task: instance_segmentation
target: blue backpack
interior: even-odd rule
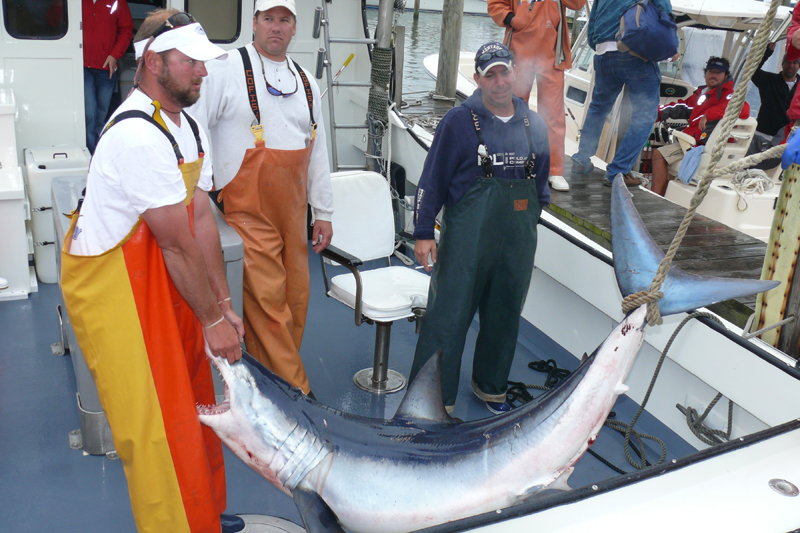
[[[629,52],[643,59],[658,62],[674,56],[678,51],[679,43],[676,24],[672,15],[664,12],[655,5],[650,3],[646,0],[641,0],[625,11],[620,22],[620,30],[616,35],[618,50],[624,52]]]

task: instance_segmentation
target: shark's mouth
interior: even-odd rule
[[[230,410],[230,403],[229,390],[226,384],[225,389],[225,394],[224,401],[221,403],[213,405],[197,405],[198,415],[205,416],[222,415]]]

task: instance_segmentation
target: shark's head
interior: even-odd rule
[[[285,482],[274,469],[273,465],[287,436],[292,434],[298,424],[296,413],[297,398],[304,396],[300,390],[292,387],[257,363],[249,354],[244,354],[240,361],[230,365],[226,359],[210,356],[207,348],[207,354],[220,373],[225,383],[225,398],[223,402],[213,406],[198,406],[199,421],[211,428],[230,449],[247,464],[268,479],[280,489],[288,492]]]

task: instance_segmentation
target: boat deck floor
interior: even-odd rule
[[[58,287],[41,283],[39,291],[25,300],[0,302],[0,422],[3,437],[0,441],[0,520],[6,531],[113,531],[120,533],[136,532],[121,462],[100,456],[89,456],[68,446],[68,433],[80,427],[76,402],[76,384],[70,356],[53,357],[50,344],[59,340],[57,315]],[[325,296],[318,258],[311,252],[311,299],[304,341],[301,351],[315,395],[321,402],[350,413],[377,418],[391,418],[404,394],[374,395],[356,388],[351,379],[356,371],[371,366],[375,335],[374,326],[355,327],[352,310]],[[278,516],[300,524],[300,519],[292,501],[225,449],[229,513]],[[528,368],[529,361],[554,359],[560,367],[572,370],[579,364],[577,359],[524,320],[510,380],[543,385],[545,376]],[[454,416],[467,420],[491,416],[481,401],[474,397],[469,388],[472,353],[478,326],[474,322],[465,349],[459,395]],[[412,361],[416,339],[414,325],[403,320],[392,327],[390,365],[407,377]],[[666,440],[668,447],[668,460],[695,452],[694,448],[647,413],[637,422],[637,430]],[[574,487],[589,485],[617,474],[588,453],[578,463],[569,483]],[[626,472],[633,471],[624,458],[621,435],[605,427],[592,449]],[[630,422],[639,405],[623,396],[614,408],[618,421]],[[647,441],[647,458],[658,459],[661,450]],[[574,182],[576,198],[580,187]]]

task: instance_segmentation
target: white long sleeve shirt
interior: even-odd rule
[[[242,163],[246,150],[255,147],[255,138],[250,127],[256,124],[255,116],[250,107],[241,54],[233,49],[224,60],[215,60],[205,63],[209,74],[203,81],[200,100],[188,110],[209,133],[213,160],[214,182],[217,189],[221,189],[235,177]],[[303,149],[309,145],[312,132],[306,94],[295,66],[291,61],[276,62],[259,55],[251,43],[246,46],[252,65],[265,146],[269,148],[284,150]],[[317,130],[308,170],[307,195],[316,219],[330,222],[333,211],[333,202],[325,131],[320,101],[320,91],[309,70],[303,69],[310,83],[313,96],[313,109]],[[285,93],[292,92],[297,85],[297,92],[288,97],[274,96],[267,91],[264,77],[272,86]]]

